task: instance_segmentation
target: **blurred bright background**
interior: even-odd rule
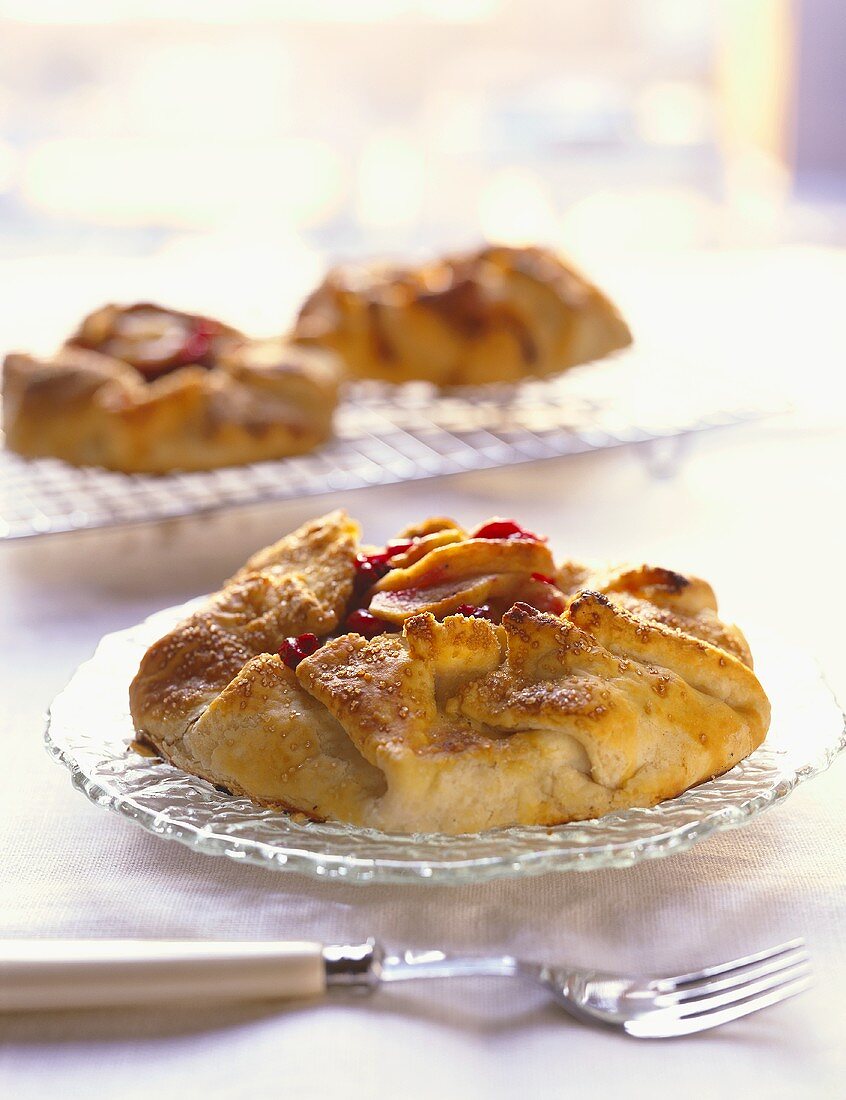
[[[330,261],[346,257],[414,257],[487,239],[554,244],[570,253],[615,292],[636,297],[637,266],[704,250],[846,244],[846,4],[829,0],[292,0],[0,0],[0,334],[5,342],[45,350],[72,328],[81,314],[104,300],[157,299],[172,305],[204,309],[257,332],[280,331]]]

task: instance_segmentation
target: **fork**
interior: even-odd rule
[[[356,989],[372,993],[379,985],[412,980],[469,977],[515,978],[540,986],[574,1018],[616,1029],[636,1038],[667,1038],[688,1035],[727,1023],[780,1002],[806,989],[810,983],[810,959],[803,940],[796,939],[772,948],[686,974],[658,978],[621,976],[605,972],[529,962],[510,956],[450,955],[438,950],[407,950],[398,955],[386,954],[372,939],[360,945],[322,945],[317,943],[85,940],[9,940],[0,942],[0,1011],[24,1011],[183,1002],[202,999],[209,1003],[256,999],[272,1000],[315,997],[333,989]]]

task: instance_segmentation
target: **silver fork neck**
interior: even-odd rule
[[[415,951],[408,950],[399,955],[386,957],[383,962],[382,980],[388,982],[418,979],[433,979],[453,977],[492,976],[509,977],[518,974],[519,964],[515,958],[506,955],[485,957],[475,956],[448,955],[438,950]]]
[[[364,943],[357,945],[325,945],[322,952],[327,987],[342,987],[366,990],[374,988],[380,983],[384,956],[383,950],[374,940],[370,939]]]
[[[510,955],[484,957],[476,956],[450,955],[437,950],[408,950],[396,955],[387,955],[373,940],[361,945],[329,945],[323,951],[327,986],[372,989],[381,983],[454,977],[491,976],[509,977],[521,975],[521,963]]]

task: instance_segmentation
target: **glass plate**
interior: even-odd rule
[[[222,794],[210,784],[160,761],[138,755],[129,748],[133,734],[126,691],[145,649],[203,601],[197,600],[159,613],[138,626],[104,637],[92,659],[81,666],[52,706],[45,739],[51,753],[71,770],[73,784],[95,803],[131,819],[160,837],[176,840],[200,852],[321,878],[363,883],[411,883],[458,884],[551,872],[627,866],[639,861],[685,850],[713,833],[740,826],[787,796],[799,783],[827,768],[846,744],[843,715],[814,662],[800,652],[771,644],[757,644],[756,667],[773,703],[773,722],[767,741],[754,754],[726,774],[650,809],[634,809],[593,820],[554,827],[513,827],[460,837],[392,835],[335,823],[297,823],[283,813],[256,806],[246,799]]]

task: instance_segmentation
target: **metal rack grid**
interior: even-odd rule
[[[735,380],[697,372],[692,386],[688,368],[648,356],[629,353],[609,362],[594,364],[552,380],[459,392],[439,392],[421,383],[394,388],[366,382],[352,387],[337,413],[335,439],[309,455],[199,473],[178,473],[165,476],[128,475],[92,468],[76,468],[54,459],[25,460],[7,451],[0,452],[0,540],[159,520],[230,508],[516,464],[676,436],[753,419],[773,411],[773,402],[739,391]]]

